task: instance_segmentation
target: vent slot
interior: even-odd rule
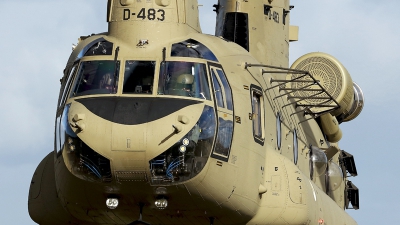
[[[147,179],[147,175],[145,171],[115,171],[116,175],[117,181],[122,182],[136,182],[141,181],[145,182],[149,179]]]
[[[248,51],[249,51],[249,42],[248,21],[248,13],[230,12],[225,14],[225,21],[223,29],[223,38],[236,43],[241,46]]]
[[[346,187],[347,194],[346,203],[346,209],[353,209],[358,210],[359,208],[359,189],[350,181],[348,181]],[[349,208],[349,204],[350,202],[353,208]]]

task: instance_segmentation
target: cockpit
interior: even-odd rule
[[[194,62],[166,61],[161,63],[160,67],[160,71],[158,79],[158,88],[155,94],[160,95],[168,95],[188,97],[207,100],[211,100],[209,81],[207,74],[206,64]],[[70,97],[77,97],[86,95],[107,94],[117,94],[118,90],[120,63],[109,60],[98,60],[94,61],[81,61],[72,89]],[[156,61],[144,61],[126,60],[125,64],[122,87],[122,94],[153,94],[153,90],[156,65]]]
[[[161,60],[125,59],[118,58],[118,48],[113,52],[113,44],[101,38],[81,50],[74,64],[65,70],[65,79],[62,83],[61,94],[59,105],[63,110],[59,110],[57,121],[57,153],[72,143],[83,142],[68,129],[66,118],[70,105],[64,106],[68,98],[83,102],[85,98],[92,99],[113,98],[116,103],[121,99],[136,98],[143,102],[147,99],[153,101],[164,101],[182,104],[186,101],[204,104],[203,111],[192,129],[174,144],[159,155],[149,161],[149,166],[152,175],[150,183],[166,185],[187,180],[197,175],[205,165],[209,156],[228,162],[233,134],[233,112],[232,91],[222,67],[215,56],[206,46],[192,39],[172,44],[169,58]],[[105,182],[110,180],[110,163],[99,165],[93,162],[109,160],[90,149],[85,143],[73,146],[86,146],[86,148],[73,147],[74,152],[83,151],[94,160],[79,158],[79,154],[66,154],[66,157],[72,157],[68,162],[74,162],[76,167],[87,167],[76,176]],[[64,129],[67,138],[61,138]],[[87,166],[80,164],[91,161]],[[139,113],[132,116],[140,117]],[[142,104],[157,104],[148,102]],[[118,114],[115,110],[112,114]],[[125,102],[124,108],[128,107]],[[113,106],[117,110],[118,106]]]
[[[118,94],[119,85],[122,85],[122,94],[163,95],[168,95],[189,97],[206,100],[211,100],[210,83],[207,73],[207,61],[218,62],[214,54],[206,47],[200,43],[191,39],[173,44],[171,48],[171,57],[184,57],[188,59],[187,61],[163,61],[159,63],[159,68],[157,69],[157,61],[127,60],[122,63],[118,60],[87,60],[81,59],[85,56],[101,56],[112,55],[113,44],[102,39],[89,44],[93,46],[81,49],[87,53],[79,53],[77,60],[73,69],[70,73],[70,82],[74,79],[69,97],[77,97],[86,95],[109,94]],[[122,76],[122,84],[119,84],[119,77]],[[155,75],[155,71],[159,71],[159,76]],[[120,74],[121,66],[125,67]],[[198,62],[201,58],[203,62]],[[76,73],[76,67],[79,68]],[[193,62],[189,62],[194,58]]]

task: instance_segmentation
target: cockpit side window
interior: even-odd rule
[[[61,94],[60,96],[59,103],[59,107],[63,106],[66,101],[68,96],[68,92],[70,91],[72,82],[76,73],[77,67],[78,67],[78,63],[76,63],[71,68],[67,70],[65,76],[62,80]]]
[[[260,145],[264,145],[264,102],[262,89],[260,87],[253,85],[251,85],[251,92],[252,111],[253,131],[254,141]]]
[[[82,48],[77,55],[75,59],[75,61],[77,61],[81,59],[82,57],[87,56],[106,55],[112,55],[113,45],[114,44],[108,41],[103,38],[99,38],[97,39],[96,39],[84,46]]]
[[[211,73],[213,82],[213,86],[215,93],[216,102],[219,107],[225,108],[223,95],[221,86],[217,78],[216,77],[214,70],[211,70]]]
[[[298,142],[297,133],[297,129],[294,129],[293,132],[293,161],[295,165],[297,165],[298,159]]]
[[[189,62],[162,62],[161,64],[159,82],[158,91],[158,95],[170,95],[190,97],[207,100],[211,100],[210,91],[207,76],[206,65],[201,63]]]
[[[233,136],[234,127],[233,118],[233,109],[232,94],[230,86],[221,66],[213,63],[209,63],[210,70],[212,83],[214,91],[214,97],[215,101],[218,120],[217,129],[217,134],[215,143],[213,151],[211,157],[227,162],[229,158]]]
[[[130,60],[125,62],[125,71],[123,87],[123,94],[151,94],[153,89],[153,85],[155,68],[155,61],[136,61]]]
[[[89,56],[104,55],[112,55],[113,43],[103,40],[100,41],[92,45],[85,54],[85,56]]]
[[[218,60],[214,54],[207,47],[201,43],[197,41],[192,39],[188,39],[188,40],[173,44],[171,50],[171,56],[174,57],[183,57],[200,58],[212,61],[218,62]]]
[[[232,93],[230,86],[224,73],[221,69],[216,69],[216,70],[224,88],[225,95],[226,101],[226,108],[229,110],[233,110],[233,106]]]
[[[219,116],[218,123],[218,129],[217,138],[215,144],[213,155],[217,154],[222,161],[228,157],[229,157],[233,135],[233,121],[230,114],[229,114],[228,118],[224,118]]]
[[[81,62],[80,67],[78,71],[78,75],[76,76],[74,88],[71,93],[71,97],[84,96],[82,95],[105,94],[115,94],[117,91],[118,83],[119,65],[119,61],[107,60],[101,60],[99,61],[87,61]]]

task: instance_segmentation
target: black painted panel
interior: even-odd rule
[[[246,13],[234,12],[228,12],[230,13],[226,13],[223,31],[223,37],[228,40],[234,42],[238,44],[248,51],[249,51],[249,41],[248,20],[248,14]]]
[[[97,98],[91,98],[77,99],[76,101],[82,104],[90,111],[96,115],[106,120],[116,123],[127,125],[137,125],[153,121],[164,117],[185,107],[195,104],[201,103],[201,101],[183,99],[169,98],[151,98],[135,97],[131,98],[125,97],[99,97]]]

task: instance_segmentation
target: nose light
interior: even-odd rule
[[[188,146],[190,142],[189,139],[185,138],[184,138],[182,142],[182,143],[184,146]]]
[[[68,143],[69,149],[71,152],[75,151],[76,147],[72,138],[70,137],[68,137]]]
[[[168,205],[168,201],[164,198],[160,199],[157,199],[155,202],[155,206],[159,209],[165,209]]]
[[[186,146],[183,145],[179,147],[179,150],[181,153],[185,153],[186,151]]]
[[[118,207],[119,201],[117,198],[108,198],[106,201],[106,206],[110,209],[114,209]]]

